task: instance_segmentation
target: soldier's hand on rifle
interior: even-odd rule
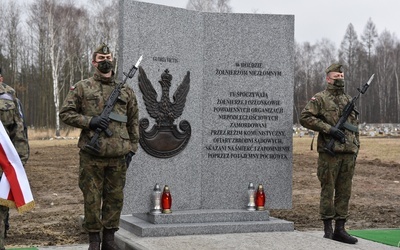
[[[89,125],[90,129],[95,130],[98,128],[100,128],[102,130],[106,130],[108,127],[109,122],[108,118],[100,116],[94,116],[90,121]]]
[[[342,143],[345,143],[345,135],[343,131],[332,126],[329,131],[329,134],[334,137],[334,138]]]

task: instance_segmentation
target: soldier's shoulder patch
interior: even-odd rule
[[[313,95],[315,96],[311,97],[310,101],[316,101],[321,100],[322,97],[323,99],[323,94],[324,93],[320,92],[315,94]]]
[[[80,83],[81,82],[78,82],[76,83],[70,87],[70,91],[73,91],[79,87]]]

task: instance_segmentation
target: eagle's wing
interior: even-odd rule
[[[188,71],[182,82],[178,87],[173,96],[174,101],[172,105],[173,114],[175,119],[181,116],[185,106],[186,98],[190,88],[190,72]]]
[[[139,76],[138,74],[139,87],[143,95],[143,99],[146,106],[146,109],[148,113],[152,118],[157,119],[158,117],[158,111],[157,94],[146,74],[141,66],[139,66]]]

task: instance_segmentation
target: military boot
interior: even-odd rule
[[[335,228],[332,239],[338,241],[345,243],[352,244],[354,244],[358,242],[358,239],[354,237],[353,237],[346,232],[344,227],[345,223],[345,220],[343,219],[339,219],[341,220],[336,220]]]
[[[101,241],[100,237],[100,233],[96,232],[90,232],[89,235],[89,246],[88,250],[100,250],[100,245]]]
[[[115,229],[104,229],[103,232],[103,241],[101,249],[104,250],[119,250],[118,246],[117,245],[114,240],[114,235],[117,230]]]
[[[323,220],[324,226],[324,235],[323,237],[328,239],[332,239],[333,237],[333,236],[332,219],[325,219],[327,220]]]

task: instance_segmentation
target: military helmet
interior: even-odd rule
[[[330,72],[338,72],[342,73],[343,71],[343,65],[338,63],[335,63],[331,64],[325,71],[327,75]]]

